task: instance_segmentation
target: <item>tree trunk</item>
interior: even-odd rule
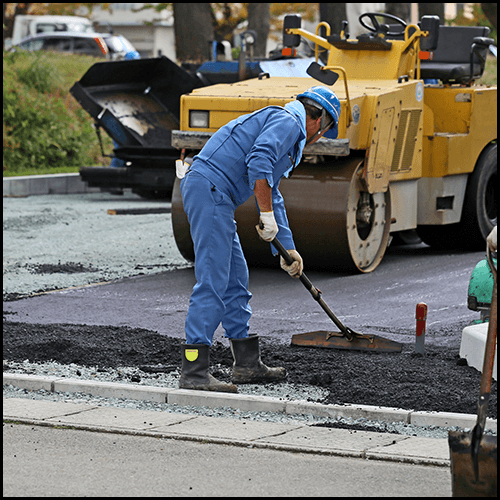
[[[257,35],[257,39],[254,48],[254,56],[264,58],[266,57],[267,41],[270,28],[270,3],[248,3],[248,29],[256,31]]]
[[[173,3],[175,40],[176,48],[176,58],[179,63],[184,62],[201,63],[211,59],[211,48],[210,44],[214,39],[214,33],[211,14],[211,7],[209,3]]]
[[[330,25],[331,29],[331,34],[335,33],[340,34],[342,27],[342,21],[347,20],[346,3],[320,3],[319,6],[320,18],[320,22],[326,22]],[[325,28],[321,28],[320,34],[325,37],[324,29]]]
[[[319,6],[320,22],[327,22],[330,26],[331,30],[330,34],[340,34],[342,30],[342,21],[347,20],[346,3],[320,3]],[[328,51],[321,49],[319,51],[319,59],[325,64],[328,62]],[[320,36],[326,37],[326,29],[322,26],[319,32]]]
[[[418,11],[419,19],[425,15],[438,15],[440,18],[440,25],[444,25],[445,23],[444,7],[444,3],[418,3]]]
[[[12,38],[13,32],[13,28],[15,16],[28,14],[28,12],[32,4],[31,3],[9,4],[3,3],[3,46],[5,49],[5,39]],[[15,12],[11,15],[7,16],[7,9],[8,5],[15,5]]]
[[[496,31],[497,29],[497,6],[496,2],[494,3],[482,3],[480,4],[484,14],[492,25]]]
[[[385,3],[385,13],[393,15],[403,20],[408,23],[411,18],[410,7],[410,3]],[[384,24],[396,24],[398,23],[388,20],[384,20]]]

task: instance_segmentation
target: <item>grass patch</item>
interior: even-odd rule
[[[93,121],[70,94],[69,89],[92,65],[102,60],[88,56],[60,54],[45,52],[30,53],[21,51],[11,52],[3,52],[3,135],[4,155],[3,176],[34,175],[39,174],[77,172],[81,165],[109,165],[110,159],[102,156],[99,144],[93,126]],[[111,152],[113,146],[110,138],[103,134],[105,152]]]

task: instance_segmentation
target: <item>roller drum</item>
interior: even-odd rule
[[[302,255],[306,269],[318,269],[350,272],[354,271],[369,272],[376,268],[383,256],[388,242],[390,218],[390,192],[371,195],[363,191],[360,177],[364,161],[358,157],[327,163],[313,164],[301,163],[290,179],[283,179],[280,185],[297,251]],[[245,256],[250,265],[259,266],[278,265],[278,257],[272,257],[269,244],[261,241],[255,229],[259,219],[255,200],[252,196],[235,213],[239,235]],[[172,219],[175,239],[181,253],[187,260],[194,260],[193,248],[187,219],[183,210],[178,178],[174,185],[172,200]]]

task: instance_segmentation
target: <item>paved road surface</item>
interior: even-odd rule
[[[343,323],[355,330],[368,333],[378,333],[382,336],[404,342],[415,342],[415,307],[420,301],[428,304],[426,342],[447,345],[460,343],[462,327],[480,316],[467,308],[467,292],[471,271],[485,253],[477,252],[436,252],[423,245],[392,249],[375,272],[361,275],[345,275],[315,272],[307,273],[314,285],[321,289],[326,302]],[[182,269],[145,276],[140,276],[106,284],[55,292],[4,304],[9,320],[33,323],[61,323],[141,327],[174,337],[184,337],[184,324],[192,288],[195,282],[193,269]],[[289,343],[292,334],[318,330],[337,329],[331,321],[298,280],[294,280],[279,269],[250,269],[250,289],[253,294],[250,304],[254,312],[250,324],[253,332]],[[223,333],[220,328],[215,338],[222,341]]]
[[[328,496],[345,497],[364,496],[391,497],[452,496],[449,468],[414,465],[259,449],[145,437],[11,424],[4,424],[3,441],[3,497],[16,496],[269,496]]]

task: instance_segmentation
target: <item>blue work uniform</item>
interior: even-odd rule
[[[283,106],[269,106],[250,114],[238,117],[219,129],[209,140],[194,160],[190,169],[181,182],[181,190],[184,208],[188,218],[195,254],[195,273],[197,282],[193,289],[185,325],[186,343],[211,345],[214,333],[221,321],[227,338],[236,339],[248,337],[249,320],[252,313],[249,301],[252,295],[248,290],[248,270],[236,229],[234,215],[235,209],[253,195],[256,180],[265,178],[272,189],[273,210],[279,231],[277,236],[287,249],[295,249],[287,218],[283,199],[278,189],[281,178],[290,174],[292,170],[300,161],[306,140],[306,114],[303,105],[296,100]]]

